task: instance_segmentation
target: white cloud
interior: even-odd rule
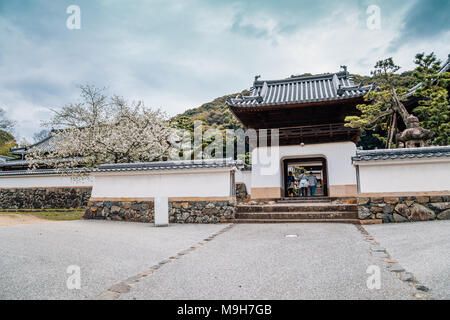
[[[409,5],[403,4],[395,10],[382,7],[382,30],[372,31],[366,28],[365,6],[338,2],[328,7],[314,3],[314,7],[302,7],[298,12],[282,7],[277,12],[272,4],[268,7],[259,1],[252,4],[234,2],[218,3],[199,0],[177,1],[128,2],[104,0],[100,1],[79,1],[82,12],[82,29],[78,31],[65,30],[65,8],[52,6],[51,15],[38,17],[30,11],[23,18],[0,16],[0,30],[7,30],[0,35],[0,74],[7,76],[0,79],[0,106],[5,106],[9,116],[18,122],[17,133],[30,139],[33,133],[39,131],[40,121],[50,117],[46,107],[57,107],[76,100],[78,96],[77,84],[94,84],[101,87],[106,86],[109,92],[122,95],[130,99],[143,99],[147,106],[161,107],[173,115],[211,100],[216,97],[246,89],[251,85],[254,75],[261,74],[263,78],[279,78],[300,73],[338,72],[340,65],[346,64],[351,72],[367,74],[378,59],[385,58],[387,46],[397,35]],[[400,48],[394,55],[395,61],[406,69],[411,68],[414,54],[420,51],[434,51],[441,57],[446,57],[445,44],[449,43],[449,33],[445,33],[440,42],[419,41]],[[39,30],[40,20],[45,21],[43,30]],[[62,16],[54,16],[60,10]]]

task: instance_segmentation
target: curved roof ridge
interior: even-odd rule
[[[450,146],[431,146],[427,147],[411,148],[387,149],[365,150],[357,150],[356,156],[352,157],[353,162],[354,161],[386,160],[394,159],[417,158],[446,157],[450,157]]]
[[[265,82],[268,84],[272,84],[292,82],[303,81],[322,79],[326,79],[331,78],[335,75],[339,78],[351,78],[348,72],[341,71],[339,72],[330,73],[326,73],[311,75],[307,75],[291,77],[282,79],[266,80],[258,80],[254,82],[254,86],[262,86]]]
[[[337,101],[347,99],[358,98],[363,96],[373,89],[372,85],[367,86],[355,85],[353,77],[346,70],[341,72],[306,76],[301,76],[278,80],[259,80],[259,76],[255,77],[250,96],[239,96],[227,99],[227,105],[233,107],[252,107],[269,106],[324,102]]]

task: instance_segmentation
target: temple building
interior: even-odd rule
[[[272,147],[258,147],[253,151],[251,185],[251,199],[276,199],[287,197],[287,185],[286,178],[289,171],[298,176],[299,169],[305,169],[315,175],[318,181],[318,195],[334,197],[346,197],[355,196],[357,191],[356,173],[350,158],[356,154],[356,143],[360,137],[360,130],[345,127],[345,116],[358,114],[355,106],[364,102],[363,96],[375,87],[356,85],[345,66],[341,72],[307,76],[301,76],[278,80],[261,80],[256,76],[249,96],[239,96],[226,102],[233,113],[247,129],[278,129],[279,145],[276,156],[271,158],[271,166],[276,168],[269,174],[264,174],[264,165],[258,158],[258,154],[273,152]],[[269,141],[272,135],[268,134]]]
[[[364,102],[364,96],[376,87],[357,85],[344,66],[342,71],[317,75],[297,76],[279,80],[261,80],[257,75],[248,95],[240,95],[226,101],[230,111],[244,124],[252,146],[251,165],[244,164],[241,160],[215,159],[116,164],[104,164],[92,170],[86,179],[74,179],[42,164],[37,170],[27,170],[26,154],[33,148],[51,148],[51,137],[25,148],[15,148],[10,151],[16,158],[0,157],[0,209],[57,209],[86,208],[85,218],[148,222],[155,222],[156,212],[164,206],[169,223],[213,223],[224,222],[247,223],[300,222],[377,223],[450,219],[448,204],[450,197],[450,146],[422,146],[423,140],[415,138],[419,120],[411,115],[397,140],[405,143],[405,148],[372,150],[361,150],[356,147],[361,135],[360,130],[345,126],[345,117],[359,114],[356,106]],[[317,184],[301,197],[298,186],[300,174],[306,171]],[[411,89],[403,103],[410,113],[418,104],[418,98],[414,94],[420,84]],[[296,187],[288,189],[288,175],[296,177]],[[441,70],[446,73],[450,68],[450,57]]]

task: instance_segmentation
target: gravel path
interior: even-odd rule
[[[369,245],[355,226],[339,224],[277,224],[251,225],[238,224],[212,241],[184,256],[163,266],[154,273],[132,286],[131,291],[121,295],[120,299],[412,299],[415,291],[386,269],[378,257],[373,254]],[[376,265],[380,267],[381,275],[381,290],[369,290],[365,282],[369,276],[366,272],[369,265]],[[298,235],[298,237],[286,237],[286,235]]]
[[[172,225],[167,228],[156,228],[149,224],[89,220],[91,221],[73,221],[0,227],[0,299],[82,299],[94,296],[105,290],[118,281],[134,275],[146,268],[205,238],[214,232],[224,228],[224,225]],[[66,284],[68,278],[67,267],[74,264],[81,268],[81,290],[68,290]]]
[[[390,255],[424,284],[430,287],[434,298],[449,298],[449,273],[449,222],[436,222],[365,226],[374,239],[361,228],[348,224],[238,224],[228,229],[226,224],[212,225],[172,225],[167,228],[156,228],[148,224],[90,220],[58,222],[0,227],[0,299],[86,299],[102,297],[113,288],[114,298],[125,299],[413,299],[418,291],[398,277],[398,273],[388,269],[383,253],[377,251],[378,245],[386,248]],[[81,267],[81,290],[69,290],[65,284],[69,276],[67,269],[71,264]],[[370,275],[366,273],[368,266],[379,266],[382,288],[370,290],[365,283]]]
[[[365,226],[366,230],[384,247],[388,250],[393,257],[398,260],[401,265],[431,290],[430,294],[435,299],[450,299],[450,221],[432,221],[428,222],[404,223]]]

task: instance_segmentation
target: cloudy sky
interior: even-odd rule
[[[22,0],[18,1],[0,0],[0,106],[6,110],[9,117],[17,121],[15,135],[32,141],[32,134],[40,130],[40,121],[50,118],[49,108],[57,108],[78,99],[77,85],[90,84],[108,88],[108,93],[119,94],[131,99],[143,99],[147,106],[164,108],[171,116],[200,105],[216,97],[240,91],[251,86],[254,75],[261,74],[263,79],[284,78],[292,74],[334,72],[339,71],[339,66],[346,64],[352,73],[368,74],[377,60],[391,56],[406,70],[413,67],[413,57],[418,52],[434,52],[443,60],[450,52],[450,0],[349,0],[343,1],[269,0],[163,0]],[[65,12],[70,5],[78,5],[81,11],[81,29],[67,29],[66,22],[70,15]],[[368,9],[372,4],[380,8],[380,29],[368,22],[378,21],[372,11]]]

